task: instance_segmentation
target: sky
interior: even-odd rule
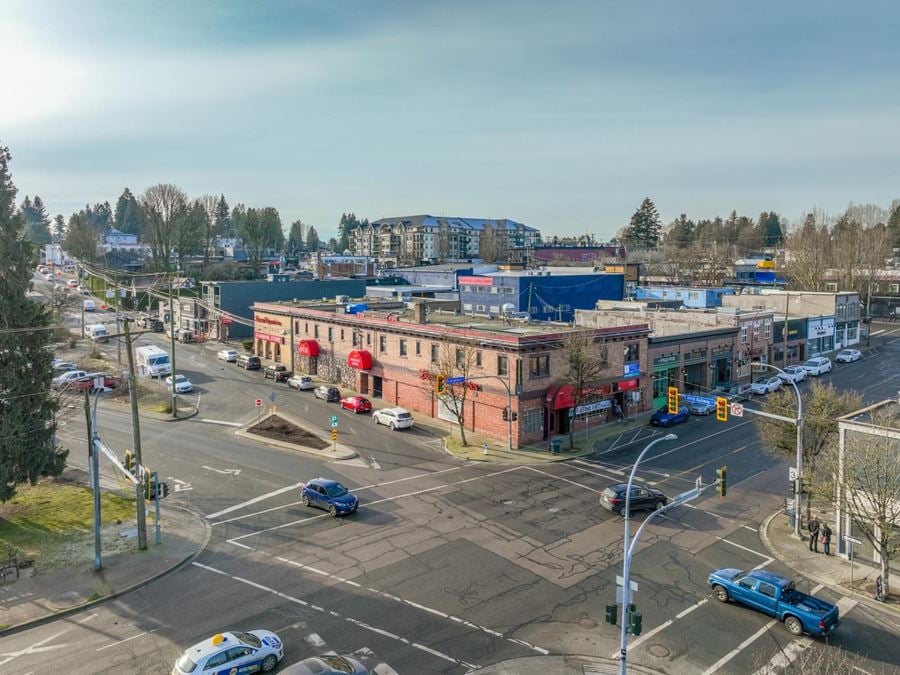
[[[546,236],[591,233],[603,241],[613,236],[648,195],[667,223],[683,212],[694,219],[775,210],[793,222],[812,207],[838,213],[850,202],[890,205],[900,190],[900,3],[697,0],[554,2],[540,0],[432,2],[410,1],[97,1],[3,0],[0,4],[0,145],[9,146],[20,199],[39,193],[51,213],[68,215],[90,202],[115,201],[125,186],[138,194],[153,183],[176,183],[191,196],[224,193],[230,204],[277,207],[286,226],[298,218],[330,237],[344,211],[369,219],[418,214],[514,219],[538,227]]]

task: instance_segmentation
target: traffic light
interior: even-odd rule
[[[729,404],[728,399],[724,397],[716,397],[716,419],[723,422],[728,420]]]
[[[504,407],[503,410],[502,415],[503,421],[509,421],[510,419],[510,411],[508,407]]]
[[[143,477],[144,487],[144,493],[145,499],[150,500],[154,499],[155,496],[153,487],[152,476],[151,471],[146,467],[144,467],[144,473]]]
[[[511,421],[517,421],[518,416],[517,412],[513,412],[515,411],[511,412]]]
[[[642,615],[633,610],[629,612],[629,625],[630,633],[635,636],[639,636],[642,631]]]
[[[719,493],[721,497],[726,497],[726,478],[727,466],[724,466],[716,470],[718,481],[719,489]]]
[[[668,410],[669,414],[678,414],[679,398],[679,391],[677,387],[668,387]]]
[[[446,376],[442,374],[437,374],[435,378],[435,385],[434,383],[435,394],[439,395],[444,393]]]
[[[606,622],[611,625],[617,625],[617,604],[607,604],[606,607]]]
[[[124,459],[124,466],[127,471],[133,475],[134,475],[135,471],[135,457],[134,452],[130,449],[126,449]]]
[[[159,484],[159,495],[161,499],[167,497],[170,491],[169,485],[166,481]]]

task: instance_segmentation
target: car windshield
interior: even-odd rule
[[[185,673],[190,673],[194,671],[197,664],[186,654],[185,654],[177,661],[176,666],[179,670]]]
[[[330,668],[331,668],[332,672],[339,673],[354,673],[354,669],[353,665],[343,658],[339,656],[322,656],[317,657]]]
[[[804,365],[810,367],[818,367],[819,363],[815,361],[810,360],[804,363]]]
[[[348,489],[338,482],[334,484],[324,486],[327,494],[330,497],[339,497],[344,495],[348,493]]]
[[[769,379],[768,377],[760,377],[755,380],[755,384],[756,383],[760,384],[767,383]]]
[[[186,381],[186,377],[180,374],[175,376],[177,377],[175,378],[177,382],[182,382]]]
[[[259,638],[252,634],[245,632],[233,632],[232,635],[240,641],[250,646],[255,648],[259,648],[262,644]]]

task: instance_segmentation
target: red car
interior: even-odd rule
[[[371,412],[372,408],[371,402],[367,399],[361,396],[350,396],[340,400],[340,404],[341,408],[349,410],[355,413]]]
[[[94,373],[88,375],[73,382],[74,387],[79,391],[83,391],[86,390],[92,392],[95,390],[95,381],[101,377],[103,378],[103,386],[107,389],[112,389],[116,388],[116,380],[111,375],[103,373]]]

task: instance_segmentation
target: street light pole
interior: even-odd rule
[[[670,433],[665,436],[651,441],[644,449],[634,463],[627,483],[624,522],[623,555],[623,574],[622,615],[620,637],[620,675],[627,675],[627,628],[626,613],[630,598],[630,568],[632,551],[629,550],[630,527],[630,500],[632,486],[637,467],[650,449],[659,442],[678,439],[675,434]]]

